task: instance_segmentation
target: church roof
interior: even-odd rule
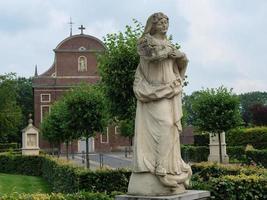
[[[59,43],[55,49],[54,50],[55,52],[64,50],[81,51],[89,51],[87,50],[95,51],[93,50],[97,51],[102,50],[102,51],[106,49],[104,44],[102,41],[95,37],[90,35],[82,34],[78,34],[80,35],[75,35],[68,37]]]

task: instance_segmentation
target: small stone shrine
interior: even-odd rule
[[[22,155],[39,155],[39,149],[40,151],[39,144],[39,130],[34,126],[33,125],[33,120],[31,119],[32,115],[30,113],[29,118],[29,123],[27,127],[22,130]]]
[[[218,134],[209,134],[210,136],[210,143],[209,145],[210,149],[210,153],[208,159],[208,161],[214,162],[218,162],[219,164],[220,160],[219,145],[219,141]],[[224,132],[219,135],[221,135],[221,139],[222,157],[222,163],[227,164],[225,163],[229,163],[229,156],[227,154],[226,149],[225,134]]]

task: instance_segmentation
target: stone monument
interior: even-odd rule
[[[218,162],[219,164],[220,160],[219,145],[219,141],[218,134],[211,134],[211,133],[209,134],[210,140],[210,145],[209,143],[210,153],[208,159],[208,160],[214,162]],[[221,135],[221,139],[222,157],[222,163],[229,163],[229,157],[226,152],[226,145],[225,138],[225,134],[224,132],[219,135]]]
[[[39,149],[40,151],[39,144],[39,130],[34,126],[32,125],[33,121],[31,118],[32,115],[30,113],[29,118],[29,123],[27,127],[22,130],[22,155],[39,155]]]
[[[185,186],[189,185],[189,181],[192,174],[191,167],[182,160],[180,146],[180,135],[182,131],[181,121],[182,115],[182,105],[181,101],[182,93],[182,87],[188,60],[185,54],[179,50],[168,40],[166,35],[169,24],[169,18],[164,14],[160,12],[152,15],[148,18],[143,35],[138,41],[137,48],[140,58],[140,62],[136,70],[133,89],[137,100],[137,104],[135,124],[133,170],[128,187],[128,195],[115,197],[118,199],[182,199],[176,194],[181,194],[187,199],[200,199],[198,198],[187,198],[190,192],[186,193]],[[163,198],[162,196],[169,196]]]

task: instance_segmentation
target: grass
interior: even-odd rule
[[[14,192],[21,193],[38,193],[36,192],[43,193],[50,193],[51,189],[47,182],[40,177],[30,176],[20,175],[6,174],[0,173],[0,196],[5,194],[9,194]]]

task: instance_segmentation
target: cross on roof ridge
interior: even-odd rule
[[[85,27],[82,25],[77,29],[81,30],[81,34],[83,34],[83,30],[85,30]]]

